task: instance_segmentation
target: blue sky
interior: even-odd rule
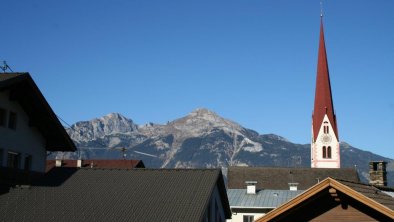
[[[0,23],[1,30],[0,60],[6,60],[14,71],[29,71],[55,112],[69,123],[96,118],[111,112],[118,112],[141,124],[149,122],[162,123],[184,116],[196,108],[205,107],[248,128],[255,130],[262,134],[275,133],[297,143],[309,143],[311,135],[311,118],[315,85],[320,16],[320,0],[281,0],[219,1],[193,0],[187,1],[133,0],[115,0],[19,1],[3,0],[1,4]],[[340,140],[359,148],[394,159],[394,68],[394,0],[373,1],[367,0],[325,0],[324,5],[324,19],[326,43],[334,103],[337,116]]]

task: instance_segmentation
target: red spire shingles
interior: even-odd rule
[[[332,126],[336,137],[339,140],[337,128],[336,118],[333,105],[328,67],[326,51],[324,37],[323,22],[321,18],[320,33],[320,37],[318,57],[318,62],[316,84],[315,99],[314,106],[314,110],[312,119],[313,123],[313,131],[314,141],[316,141],[320,127],[321,127],[325,115],[326,113]]]

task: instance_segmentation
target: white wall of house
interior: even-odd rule
[[[4,167],[7,166],[7,158],[8,152],[12,152],[20,154],[19,168],[23,170],[24,166],[25,157],[31,155],[31,170],[38,172],[45,172],[46,154],[45,144],[46,142],[41,133],[34,127],[29,127],[29,118],[17,101],[11,101],[9,98],[9,91],[0,92],[0,107],[6,111],[5,126],[0,126],[0,152],[3,152],[0,155],[0,165]],[[8,124],[10,112],[13,112],[17,114],[16,123],[16,128],[12,129],[8,128]]]
[[[207,209],[206,208],[205,218],[205,222],[211,221],[212,222],[217,222],[226,221],[226,219],[224,209],[221,200],[219,190],[217,185],[216,185],[213,193],[210,200],[210,203]],[[219,220],[217,219],[220,218]]]

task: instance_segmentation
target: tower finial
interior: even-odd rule
[[[320,12],[321,10],[320,16],[323,17],[323,0],[320,0],[320,10],[321,8]]]

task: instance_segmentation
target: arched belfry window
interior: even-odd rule
[[[322,156],[323,158],[327,158],[327,150],[326,146],[323,146],[322,149]]]
[[[327,149],[327,158],[331,159],[332,158],[331,153],[331,146],[328,146]]]
[[[327,120],[326,122],[325,120],[323,128],[324,134],[328,134],[329,132],[329,128]]]

